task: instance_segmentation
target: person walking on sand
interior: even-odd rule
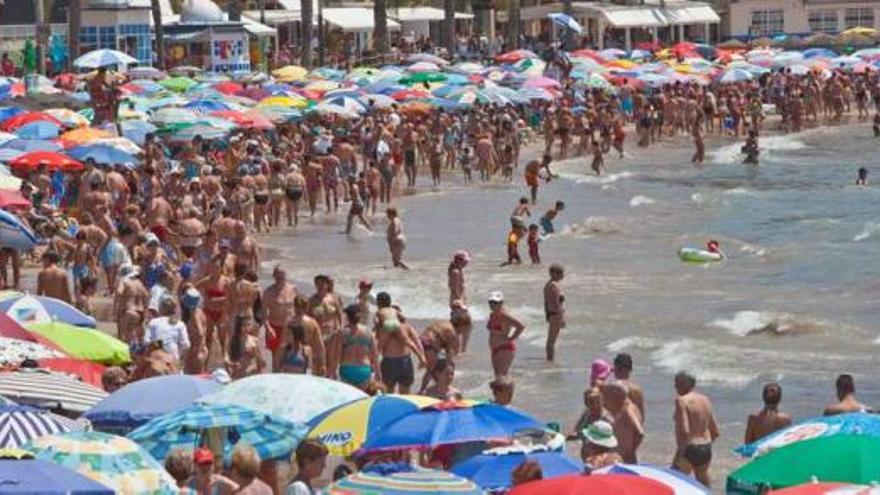
[[[762,396],[764,406],[762,410],[748,417],[747,425],[743,441],[747,444],[751,443],[772,433],[792,425],[792,417],[779,411],[779,405],[782,399],[782,388],[778,383],[772,382],[767,384],[763,387]]]
[[[394,207],[390,207],[385,211],[389,222],[387,227],[386,236],[394,267],[401,268],[408,271],[409,267],[401,260],[406,246],[406,237],[404,233],[402,220],[398,217],[398,209]]]
[[[545,284],[543,293],[545,317],[548,325],[548,329],[545,352],[547,361],[552,362],[555,358],[555,348],[556,342],[561,331],[566,326],[564,305],[565,297],[560,286],[560,284],[564,277],[564,269],[561,265],[553,263],[549,268],[549,281]]]
[[[525,326],[519,319],[508,313],[504,305],[504,295],[499,291],[490,293],[489,300],[490,314],[487,326],[489,333],[489,345],[493,370],[496,378],[508,375],[514,359],[516,350],[515,342],[525,330]]]
[[[674,415],[676,446],[676,451],[672,464],[674,468],[688,475],[693,474],[697,480],[707,486],[711,486],[709,471],[712,459],[712,443],[719,437],[719,431],[710,400],[704,395],[695,391],[696,383],[696,377],[686,372],[678,372],[674,379],[675,388],[677,393]]]

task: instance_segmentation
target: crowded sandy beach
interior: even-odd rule
[[[455,493],[760,494],[857,493],[880,480],[876,455],[880,425],[873,408],[880,391],[872,376],[875,313],[876,199],[871,174],[880,128],[880,48],[844,52],[826,48],[715,47],[684,42],[662,50],[509,51],[487,61],[451,61],[426,53],[411,53],[394,66],[343,68],[285,66],[266,74],[228,77],[188,68],[170,75],[149,67],[121,71],[124,53],[85,54],[80,75],[0,80],[0,210],[2,258],[0,305],[1,416],[10,433],[0,437],[0,481],[35,462],[51,463],[91,493],[249,493],[254,494]]]

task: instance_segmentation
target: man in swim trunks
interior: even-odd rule
[[[287,273],[280,265],[276,265],[272,274],[274,283],[264,290],[262,298],[263,307],[266,317],[265,324],[267,328],[266,337],[266,348],[273,353],[273,369],[278,369],[280,365],[274,358],[281,356],[275,352],[279,347],[288,321],[294,313],[294,302],[296,298],[296,288],[287,281]]]
[[[533,160],[526,165],[524,175],[526,184],[530,191],[532,204],[536,204],[537,200],[537,194],[539,183],[540,173],[542,169],[547,171],[546,181],[549,181],[552,176],[549,166],[552,160],[551,156],[549,154],[545,154],[540,162],[536,160]]]
[[[704,395],[695,391],[696,379],[691,375],[685,372],[679,372],[675,377],[675,387],[678,395],[675,401],[675,408],[674,417],[676,437],[676,451],[672,464],[674,468],[688,475],[693,473],[698,481],[710,487],[709,469],[712,459],[712,444],[719,435],[719,431],[710,400]]]
[[[409,394],[415,379],[415,373],[412,358],[412,344],[420,349],[420,341],[412,325],[407,323],[399,307],[393,305],[392,309],[397,312],[397,318],[399,322],[399,330],[391,333],[385,332],[383,327],[379,326],[376,333],[379,343],[379,352],[382,357],[380,363],[381,376],[387,393]],[[423,365],[425,361],[423,352],[417,352],[417,356]]]

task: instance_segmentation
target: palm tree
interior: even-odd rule
[[[373,40],[374,50],[380,55],[384,56],[389,50],[387,21],[386,0],[374,0],[374,29]]]
[[[444,0],[443,4],[444,10],[444,20],[442,25],[443,39],[445,43],[447,54],[450,60],[454,59],[456,42],[455,37],[455,0]]]
[[[68,9],[68,28],[69,38],[68,47],[69,51],[68,64],[72,68],[73,61],[80,55],[79,36],[81,21],[81,7],[80,0],[69,0]]]
[[[162,14],[159,0],[151,0],[151,6],[155,35],[157,55],[157,68],[161,70],[165,70],[165,59],[164,30],[162,22]]]
[[[311,67],[312,36],[313,22],[313,5],[312,0],[301,0],[301,31],[302,35],[301,44],[301,65],[307,68]]]

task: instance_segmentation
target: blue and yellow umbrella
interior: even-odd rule
[[[329,410],[309,421],[310,431],[307,437],[319,439],[333,455],[349,456],[359,449],[369,436],[391,422],[405,415],[439,403],[436,399],[414,395],[384,395],[360,399]]]

